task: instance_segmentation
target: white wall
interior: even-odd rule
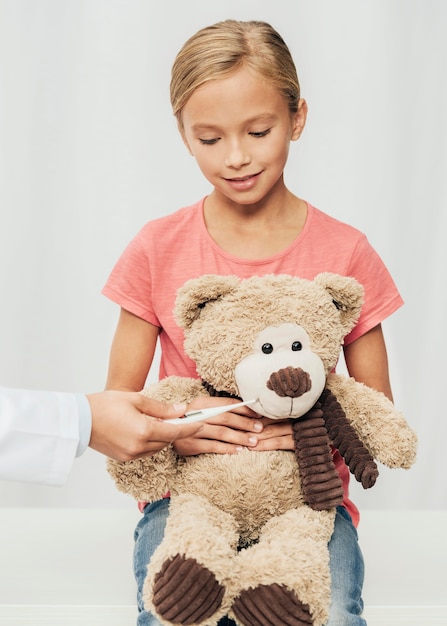
[[[227,17],[268,20],[282,33],[294,55],[310,111],[308,125],[300,142],[293,147],[285,178],[292,190],[323,210],[362,229],[388,265],[407,304],[385,324],[396,402],[420,434],[420,458],[410,473],[383,470],[381,480],[371,493],[352,488],[361,507],[445,508],[447,504],[442,451],[447,437],[447,430],[442,392],[446,385],[442,357],[447,346],[445,329],[447,248],[444,240],[447,229],[447,119],[446,60],[447,4],[442,0],[259,0],[228,0],[220,6],[206,0],[88,0],[0,0],[0,382],[10,386],[83,391],[99,390],[104,387],[109,348],[119,311],[99,294],[110,270],[127,242],[146,221],[198,200],[209,188],[180,141],[169,106],[168,88],[171,63],[182,42],[200,27]],[[0,506],[130,507],[134,502],[116,492],[105,471],[103,458],[89,450],[76,464],[68,485],[61,490],[0,482]]]

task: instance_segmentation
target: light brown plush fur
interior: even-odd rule
[[[215,625],[223,615],[230,614],[240,626],[293,624],[321,626],[327,621],[330,598],[329,556],[327,546],[333,530],[335,510],[313,511],[303,500],[298,464],[294,453],[289,451],[257,452],[246,451],[235,455],[202,455],[184,458],[176,455],[172,446],[151,457],[125,463],[109,461],[108,468],[118,488],[140,500],[154,501],[171,491],[170,513],[164,539],[149,563],[145,589],[145,606],[157,616],[162,624],[192,624]],[[263,329],[304,328],[310,340],[310,352],[323,363],[327,387],[335,394],[347,417],[374,458],[390,467],[410,467],[416,457],[416,436],[403,417],[385,396],[349,378],[330,373],[338,359],[344,336],[353,328],[360,312],[363,290],[353,279],[330,274],[321,274],[311,281],[285,276],[265,276],[241,280],[235,277],[207,276],[191,280],[179,291],[175,311],[178,322],[185,330],[185,351],[196,361],[198,374],[218,391],[240,396],[235,367],[255,351],[254,347]],[[164,401],[189,401],[198,396],[207,394],[200,380],[170,377],[143,392]],[[201,610],[207,597],[186,588],[176,557],[197,576],[209,575],[209,587],[217,596],[212,608]],[[271,611],[289,602],[292,607],[280,609],[293,615],[303,614],[303,620],[285,621],[284,615],[270,616]],[[286,594],[284,604],[275,594]],[[159,598],[164,592],[168,609]],[[259,380],[260,390],[266,380]],[[162,575],[166,568],[166,584]]]

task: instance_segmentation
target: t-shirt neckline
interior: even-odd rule
[[[255,266],[267,265],[285,257],[299,245],[300,241],[304,238],[312,220],[313,208],[306,200],[307,213],[304,225],[302,229],[295,239],[285,248],[277,253],[268,257],[257,259],[245,259],[232,255],[221,248],[210,235],[206,226],[204,214],[204,205],[207,195],[199,201],[198,206],[200,225],[205,237],[211,246],[219,255],[232,262],[240,265]]]

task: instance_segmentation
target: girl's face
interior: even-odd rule
[[[277,88],[270,85],[258,74],[243,66],[228,77],[208,82],[196,89],[183,108],[180,129],[184,141],[189,151],[195,158],[202,172],[215,190],[233,202],[246,205],[260,202],[276,187],[283,184],[283,172],[288,156],[290,141],[298,139],[304,127],[307,109],[305,101],[300,100],[298,113],[292,115],[284,98]]]

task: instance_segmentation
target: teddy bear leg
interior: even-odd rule
[[[227,582],[232,574],[238,538],[236,523],[231,516],[210,504],[205,498],[188,494],[183,494],[171,498],[170,512],[162,544],[156,550],[149,564],[144,589],[145,607],[157,616],[162,624],[172,624],[213,626],[227,613],[231,606],[232,601],[227,592]]]
[[[318,512],[305,507],[289,511],[279,517],[269,520],[262,532],[259,543],[241,551],[238,557],[237,578],[241,587],[231,608],[238,624],[244,626],[323,626],[327,621],[330,602],[330,577],[328,543],[333,532],[334,520],[334,510]]]

